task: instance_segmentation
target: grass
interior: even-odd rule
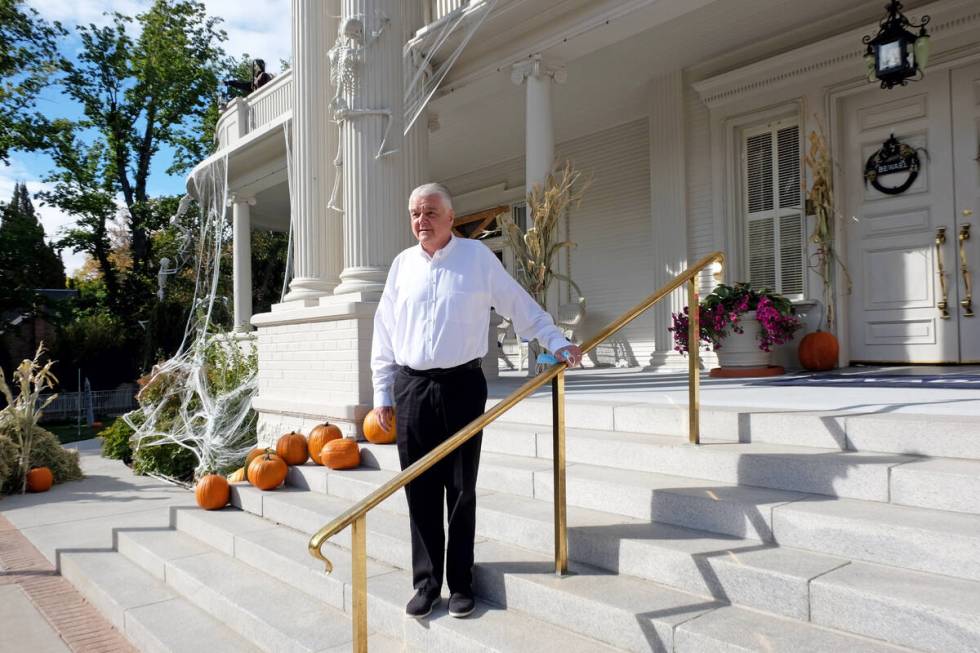
[[[90,439],[96,436],[97,432],[86,424],[82,424],[80,429],[75,423],[57,423],[55,424],[41,424],[42,427],[55,435],[62,444],[66,444],[82,440]]]

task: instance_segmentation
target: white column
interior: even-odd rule
[[[650,136],[650,182],[651,194],[654,274],[651,288],[659,288],[685,269],[688,262],[688,247],[687,228],[688,222],[683,75],[680,70],[652,80],[649,90],[650,108],[649,120]],[[655,367],[672,367],[667,359],[673,358],[673,337],[667,329],[671,326],[671,313],[679,313],[687,303],[686,286],[672,293],[669,299],[654,306],[655,350],[650,363]]]
[[[337,172],[333,162],[337,150],[338,130],[330,121],[329,107],[333,92],[330,81],[327,53],[337,37],[340,0],[292,0],[292,158],[293,278],[285,301],[312,299],[330,293],[338,285],[343,253],[342,217],[339,212],[327,208]]]
[[[381,292],[391,261],[399,252],[413,244],[408,213],[408,197],[411,189],[425,181],[427,153],[426,119],[418,120],[407,137],[402,136],[404,80],[410,72],[403,67],[402,46],[422,23],[422,3],[402,0],[343,0],[342,24],[348,25],[349,47],[361,49],[354,91],[342,94],[347,110],[343,122],[344,269],[335,294]]]
[[[230,201],[233,211],[233,314],[234,332],[251,332],[252,303],[251,234],[250,207],[255,205],[255,198],[232,194]]]

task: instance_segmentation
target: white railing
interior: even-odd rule
[[[429,15],[428,17],[430,22],[435,22],[462,6],[467,4],[468,0],[424,0],[428,5]]]
[[[117,390],[82,392],[71,392],[57,393],[57,397],[43,412],[43,417],[45,421],[73,419],[81,415],[84,422],[88,414],[90,402],[93,414],[97,416],[115,415],[124,413],[137,407],[135,396],[133,388],[125,390]],[[43,404],[48,395],[42,395],[39,401]]]
[[[291,94],[292,78],[291,71],[287,70],[274,78],[271,82],[244,98],[236,98],[231,100],[217,122],[215,133],[219,150],[237,142],[247,134],[270,123],[291,110],[292,102]]]

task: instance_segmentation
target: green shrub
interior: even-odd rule
[[[102,440],[102,455],[106,458],[121,460],[128,465],[132,463],[133,455],[131,439],[134,431],[122,418],[116,418],[109,426],[100,431],[98,435]]]
[[[194,471],[199,462],[196,455],[190,450],[175,443],[165,443],[167,444],[151,445],[144,444],[133,451],[133,471],[138,474],[157,474],[180,481],[191,482],[194,477]]]

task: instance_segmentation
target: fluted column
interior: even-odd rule
[[[250,207],[255,205],[256,201],[253,197],[233,194],[229,200],[232,206],[233,236],[233,329],[237,332],[251,332],[252,302],[251,239]]]
[[[327,207],[337,172],[333,162],[337,150],[338,134],[336,126],[330,123],[330,103],[333,93],[330,81],[327,53],[337,37],[340,0],[292,0],[292,158],[293,278],[285,301],[307,299],[329,294],[338,285],[343,258],[342,216],[336,211]]]
[[[688,263],[687,214],[687,196],[683,73],[677,71],[652,80],[649,91],[650,105],[650,167],[654,273],[651,287],[657,288],[665,284],[686,268]],[[687,303],[686,286],[672,293],[669,300],[658,303],[653,309],[655,348],[651,364],[658,367],[669,365],[665,359],[672,355],[673,339],[668,329],[671,325],[671,313],[679,313]]]
[[[356,69],[354,89],[344,92],[342,144],[343,155],[344,267],[336,294],[359,292],[377,292],[382,291],[390,263],[399,252],[414,243],[408,215],[408,195],[414,186],[426,181],[427,143],[426,119],[418,120],[408,136],[403,137],[403,98],[405,78],[411,74],[403,65],[402,46],[422,23],[422,3],[400,0],[343,0],[342,23],[354,28],[347,30],[349,48],[360,48],[359,64]]]

